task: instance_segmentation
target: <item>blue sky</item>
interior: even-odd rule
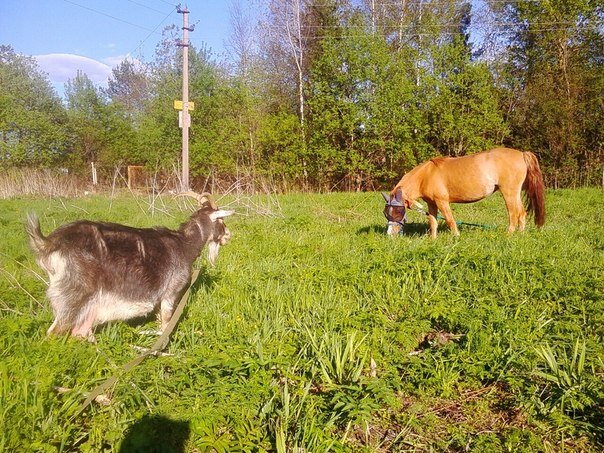
[[[0,44],[10,45],[20,54],[35,56],[41,69],[46,72],[58,93],[62,95],[64,83],[75,76],[77,69],[82,70],[97,84],[105,86],[112,68],[126,57],[151,61],[154,55],[155,47],[162,39],[161,32],[166,25],[175,24],[182,27],[182,15],[176,12],[177,1],[165,0],[0,0]],[[196,24],[195,32],[189,34],[191,43],[198,49],[204,45],[208,46],[216,56],[226,55],[231,28],[230,21],[230,10],[233,0],[192,0],[182,3],[188,6],[190,24]],[[244,9],[248,2],[241,0]]]

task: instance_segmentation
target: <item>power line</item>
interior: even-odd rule
[[[172,6],[176,8],[178,5],[173,3],[166,0],[158,0],[164,3]]]
[[[578,25],[578,21],[548,21],[546,22],[531,22],[527,24],[511,22],[493,22],[488,24],[493,26],[508,27],[522,25],[535,26],[550,26],[565,25],[575,27]],[[424,28],[436,27],[441,28],[455,28],[460,26],[460,22],[450,23],[434,23],[434,24],[422,22],[423,23],[414,23],[402,26],[390,25],[378,25],[375,27],[383,29],[399,30],[403,28],[412,28],[420,26]],[[369,27],[362,25],[301,25],[301,29],[351,29],[365,30]],[[596,20],[582,25],[579,27],[596,27],[604,24],[604,20]],[[279,29],[284,29],[285,26],[268,25],[264,28]],[[560,26],[559,29],[567,29]]]
[[[132,54],[141,48],[146,41],[154,34],[155,34],[158,28],[176,11],[177,7],[175,5],[174,8],[164,18],[141,42],[133,51],[128,54]]]
[[[155,31],[140,25],[136,24],[130,22],[114,16],[95,9],[87,6],[82,5],[71,0],[62,0],[66,2],[95,13],[129,25],[146,31],[150,31],[151,33],[155,33]]]
[[[445,5],[458,6],[450,0],[411,0],[397,2],[381,2],[376,5],[377,7],[386,6],[413,6],[417,5],[421,6],[428,5]],[[481,3],[488,4],[503,4],[507,3],[511,4],[516,3],[542,3],[544,0],[482,0]],[[335,4],[327,3],[322,4],[314,3],[310,6],[317,7],[331,7]],[[469,0],[468,3],[472,3]]]
[[[164,14],[164,11],[161,11],[157,9],[150,7],[142,3],[132,0],[126,0],[129,1],[129,2],[147,9],[161,14]]]
[[[132,23],[130,22],[98,10],[82,5],[71,0],[63,0],[66,2],[90,11],[123,23],[149,32],[149,34],[141,41],[139,45],[126,55],[132,55],[141,48],[146,41],[153,35],[156,34],[161,36],[161,33],[157,32],[158,28],[175,12],[177,6],[166,1],[164,3],[172,5],[172,10],[152,29]],[[162,14],[165,12],[147,6],[133,0],[127,0],[132,3]]]
[[[368,31],[365,35],[368,37],[384,37],[382,38],[390,37],[394,35],[409,37],[420,36],[424,36],[428,37],[435,34],[422,31],[413,32],[406,30],[401,34],[399,29],[392,29],[390,33],[377,33]],[[353,34],[347,33],[345,34],[315,34],[303,35],[302,37],[307,39],[312,38],[324,39],[329,38],[337,39],[346,38],[358,38],[359,34]],[[551,27],[545,27],[543,28],[532,28],[528,31],[535,33],[544,32],[565,31],[569,28]],[[467,35],[467,32],[453,31],[447,31],[442,34],[449,35]],[[584,29],[592,30],[597,29],[597,27],[584,27]]]
[[[334,39],[349,39],[358,38],[358,35],[340,35],[336,36],[330,35],[312,35],[305,38]],[[403,37],[407,38],[418,37],[429,37],[434,35],[427,33],[407,33],[405,34],[396,34],[396,37]],[[538,30],[535,30],[535,32],[541,32],[560,31],[560,29],[542,29]],[[391,38],[394,36],[394,32],[390,35],[377,34],[371,35],[385,38]],[[451,32],[446,35],[465,35],[465,33],[455,32]]]

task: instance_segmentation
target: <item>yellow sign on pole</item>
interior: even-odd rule
[[[182,100],[174,100],[174,109],[179,110],[187,110],[191,111],[194,110],[194,102],[190,101],[185,105]]]

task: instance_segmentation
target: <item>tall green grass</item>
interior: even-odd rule
[[[154,340],[138,332],[155,324],[153,318],[140,324],[114,323],[98,329],[96,345],[69,338],[44,337],[53,317],[44,295],[46,287],[27,247],[22,222],[28,209],[39,212],[44,232],[77,218],[102,219],[140,226],[163,225],[175,227],[190,214],[181,200],[144,198],[22,199],[0,201],[2,238],[0,250],[0,451],[129,451],[136,448],[147,451],[285,451],[397,451],[410,450],[537,451],[600,451],[604,444],[604,274],[604,197],[598,189],[550,191],[547,195],[548,217],[544,229],[529,228],[524,234],[506,235],[506,212],[498,195],[476,204],[453,206],[457,220],[495,226],[493,230],[462,226],[459,239],[451,236],[443,225],[436,241],[426,236],[425,218],[411,212],[405,236],[385,237],[381,195],[372,193],[293,194],[280,196],[273,216],[247,209],[236,199],[222,198],[244,214],[227,219],[234,239],[222,249],[215,268],[200,260],[203,271],[164,357],[150,358],[118,380],[102,404],[95,403],[80,415],[76,414],[87,393],[139,353],[131,346],[148,347]],[[256,198],[257,207],[267,199]]]

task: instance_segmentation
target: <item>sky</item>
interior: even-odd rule
[[[116,66],[126,57],[146,61],[153,60],[156,45],[161,41],[163,27],[173,24],[182,27],[183,15],[176,12],[178,1],[170,0],[0,0],[0,44],[10,45],[17,53],[35,57],[41,70],[46,73],[58,94],[63,95],[64,85],[67,80],[75,77],[77,70],[83,70],[96,85],[106,86],[112,68]],[[195,30],[188,35],[191,43],[197,50],[205,45],[218,57],[227,57],[228,41],[231,34],[230,11],[233,0],[190,0],[181,2],[189,9],[189,24],[195,24]]]

